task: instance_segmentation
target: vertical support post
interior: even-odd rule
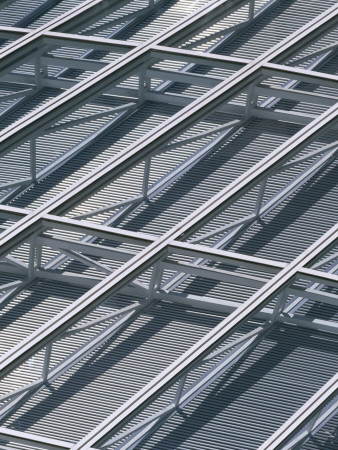
[[[265,178],[265,179],[261,181],[259,188],[259,192],[258,192],[256,204],[254,213],[256,217],[259,217],[262,203],[265,189],[267,181],[267,178]]]
[[[149,156],[145,159],[144,163],[145,163],[143,175],[142,192],[143,199],[147,197],[149,181],[150,167],[151,161],[151,157]]]
[[[41,247],[38,246],[38,242],[36,238],[37,237],[33,237],[30,242],[29,262],[28,263],[28,280],[32,281],[34,279],[36,270],[41,264]]]
[[[175,396],[174,403],[176,408],[177,406],[178,408],[180,401],[181,397],[184,387],[187,375],[186,373],[179,381],[179,382]]]
[[[294,297],[289,303],[288,307],[286,309],[286,313],[290,315],[294,315],[299,308],[305,303],[309,300],[308,299],[304,297]],[[320,291],[324,286],[323,284],[309,282],[306,287],[309,288]],[[338,268],[338,261],[334,261],[330,266],[329,270],[326,270],[326,273],[335,273]]]
[[[255,4],[255,0],[250,0],[249,6],[249,10],[248,17],[249,21],[252,21],[254,18]]]
[[[286,287],[279,295],[274,309],[270,321],[272,324],[276,321],[283,311],[284,308],[287,301],[288,295],[288,291]]]
[[[43,52],[42,48],[37,54],[35,60],[35,84],[37,89],[41,89],[43,86],[43,76],[47,75],[48,71],[47,66],[41,64],[41,57],[43,53]]]
[[[35,84],[37,89],[39,89],[41,85],[41,79],[42,71],[40,57],[41,56],[39,52],[37,55],[37,56],[34,61],[35,61],[34,70],[35,68]]]
[[[28,263],[28,279],[31,281],[34,277],[35,268],[36,258],[36,241],[34,237],[30,242],[29,262]]]
[[[36,137],[34,137],[30,139],[30,176],[33,182],[36,181],[37,172],[36,161]]]
[[[321,411],[319,411],[309,422],[306,428],[307,430],[308,435],[311,435],[311,431],[312,432],[317,421],[321,413]]]
[[[160,286],[162,277],[163,269],[162,265],[160,263],[156,263],[154,266],[152,275],[149,286],[148,296],[148,300],[151,301],[154,296],[155,293],[159,286]]]
[[[306,441],[310,438],[311,435],[316,422],[320,415],[320,412],[319,412],[309,421],[305,427],[305,436],[304,436],[297,442],[293,445],[291,444],[290,450],[301,450],[301,449]]]
[[[52,347],[52,343],[50,343],[46,346],[44,359],[43,363],[42,374],[42,378],[44,382],[45,381],[48,379],[49,367],[51,355]]]
[[[246,119],[250,118],[252,109],[254,108],[257,103],[258,96],[255,93],[255,88],[256,86],[257,85],[253,84],[248,88],[247,94],[247,98],[246,103],[244,117],[245,115]]]
[[[144,65],[140,68],[139,81],[139,88],[138,103],[141,104],[144,100],[146,90],[147,92],[150,88],[150,78],[146,75],[146,71],[147,67]]]

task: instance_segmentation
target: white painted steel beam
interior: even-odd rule
[[[195,23],[197,15],[203,17],[209,11],[208,7],[202,9],[199,14],[193,14],[168,30],[133,50],[118,61],[111,64],[94,75],[79,83],[75,88],[61,95],[34,113],[28,115],[25,119],[18,122],[12,130],[8,127],[8,133],[0,133],[0,139],[5,147],[14,145],[18,138],[18,132],[20,129],[20,140],[24,139],[26,134],[34,133],[34,128],[38,128],[37,119],[40,126],[46,121],[46,123],[53,121],[57,115],[64,114],[61,111],[69,110],[68,102],[72,102],[72,109],[75,109],[78,103],[81,103],[81,99],[86,99],[97,94],[105,89],[105,84],[114,82],[110,75],[115,73],[119,68],[120,79],[127,76],[120,73],[126,69],[126,74],[131,72],[140,64],[142,57],[144,62],[145,53],[148,53],[154,44],[160,44],[167,36],[174,35],[181,29],[183,29],[193,22]],[[265,63],[284,53],[290,46],[290,41],[294,45],[296,39],[300,40],[309,34],[315,33],[319,28],[332,23],[336,12],[337,6],[331,8],[324,14],[313,20],[310,26],[302,28],[301,32],[297,31],[274,48],[270,50],[242,69],[246,78]],[[240,84],[242,74],[240,70],[236,76],[233,76],[217,87],[219,91],[217,97],[221,96],[223,90],[228,91],[234,79]],[[221,2],[211,2],[213,8],[220,3],[224,3],[224,0]],[[210,92],[209,100],[213,99],[212,92]],[[189,117],[193,119],[192,113]],[[140,54],[140,60],[137,59]]]
[[[296,80],[308,83],[312,83],[325,86],[330,87],[337,89],[337,81],[338,77],[336,75],[315,71],[317,70],[310,70],[285,66],[275,63],[267,62],[262,68],[262,72],[266,77],[270,76],[280,77],[293,80]]]
[[[256,257],[214,248],[210,248],[200,245],[176,241],[171,241],[168,248],[169,253],[176,253],[182,255],[191,256],[197,258],[209,259],[213,261],[217,261],[223,263],[236,265],[247,268],[275,274],[286,267],[286,263]]]
[[[73,446],[72,450],[87,449],[95,445],[107,435],[123,426],[140,411],[156,398],[170,385],[184,376],[195,363],[206,356],[251,317],[263,308],[267,303],[284,289],[296,275],[299,270],[321,253],[326,248],[338,239],[338,225],[336,225],[293,261],[289,264],[270,280],[247,301],[240,306],[202,339],[136,394],[116,411],[112,414],[86,436]]]
[[[0,25],[0,35],[1,39],[8,39],[12,40],[20,38],[32,31],[25,28],[21,28],[8,26]]]
[[[300,149],[312,141],[314,137],[328,129],[336,120],[338,105],[333,107],[314,120],[312,124],[304,128],[285,143],[203,205],[178,225],[160,238],[137,256],[126,263],[122,270],[118,270],[95,287],[86,295],[73,305],[72,311],[66,310],[40,330],[32,336],[19,348],[13,349],[12,354],[6,356],[7,362],[3,361],[3,370],[11,370],[14,365],[18,364],[39,346],[43,346],[43,342],[53,333],[58,333],[72,321],[76,321],[81,315],[86,314],[87,308],[90,309],[124,284],[126,284],[145,268],[155,261],[159,259],[166,250],[166,246],[171,240],[176,239],[184,234],[188,235],[205,222],[211,219],[221,209],[235,200],[275,169],[277,164],[282,164]],[[94,181],[92,176],[85,180],[78,182],[77,189],[73,187],[42,209],[36,211],[34,218],[23,219],[16,228],[7,233],[3,233],[3,247],[5,251],[17,241],[20,232],[30,235],[38,228],[36,221],[58,204],[63,204],[72,199],[76,193],[80,193]],[[16,234],[16,239],[7,241],[10,234]],[[160,133],[161,139],[165,138],[162,128]],[[101,176],[100,172],[95,175],[101,182]],[[78,311],[74,305],[80,302]],[[112,169],[108,165],[108,172]],[[154,137],[150,143],[154,143]],[[180,126],[177,119],[177,126]],[[123,272],[125,276],[123,281]]]
[[[16,133],[20,133],[22,139],[35,131],[31,127],[38,129],[45,120],[49,123],[67,112],[70,108],[75,109],[77,105],[91,97],[97,95],[104,90],[106,85],[111,85],[115,81],[109,76],[119,71],[120,78],[121,80],[143,63],[153,44],[160,44],[165,39],[182,31],[196,21],[197,17],[201,20],[205,20],[205,16],[222,4],[227,4],[227,0],[213,0],[197,12],[189,15],[163,32],[148,41],[140,44],[125,55],[120,58],[118,62],[113,62],[93,76],[79,83],[76,88],[66,93],[67,95],[62,94],[37,111],[26,116],[24,120],[19,120],[15,126]],[[106,12],[107,7],[112,5],[116,0],[108,4],[100,0],[96,0],[92,2],[85,2],[82,8],[74,8],[74,11],[64,15],[67,19],[62,20],[63,16],[38,30],[29,34],[17,42],[19,50],[6,47],[8,51],[0,54],[0,60],[3,59],[2,67],[5,68],[13,64],[13,60],[18,61],[29,52],[28,43],[33,42],[35,48],[39,48],[39,40],[45,31],[50,31],[59,27],[61,23],[65,23],[70,24],[74,17],[80,17],[82,13],[87,18],[88,12],[94,14],[96,8],[102,9]],[[9,136],[0,132],[0,141],[4,146],[8,146],[16,145],[16,142],[8,143]],[[13,133],[13,127],[8,127],[9,133],[11,128]],[[240,5],[241,0],[235,0]],[[19,54],[15,60],[17,50]],[[26,131],[29,124],[30,130]],[[68,105],[71,101],[72,105]]]
[[[338,275],[333,274],[320,271],[308,268],[303,268],[303,269],[299,271],[299,277],[306,280],[317,283],[324,284],[328,286],[332,286],[336,288],[338,288]]]
[[[6,441],[16,443],[22,445],[30,445],[35,447],[33,448],[39,448],[51,450],[68,450],[72,448],[72,444],[68,442],[65,442],[50,438],[47,438],[29,433],[13,430],[4,427],[0,427],[0,439],[4,439]]]
[[[231,56],[218,55],[212,53],[176,48],[169,47],[167,46],[154,44],[151,48],[151,56],[157,59],[166,59],[174,61],[179,61],[194,64],[209,65],[215,67],[227,69],[228,68],[238,70],[251,61],[248,59]]]
[[[62,47],[60,46],[95,50],[104,51],[116,51],[125,52],[138,46],[138,43],[131,41],[125,41],[109,38],[104,38],[96,36],[86,36],[69,33],[65,33],[54,31],[46,31],[43,35],[43,43],[48,46]]]
[[[189,306],[195,308],[200,308],[205,311],[212,311],[224,314],[231,314],[240,306],[240,302],[225,300],[220,300],[213,297],[204,296],[200,296],[193,294],[180,294],[166,293],[161,290],[157,292],[154,298],[172,302],[176,304]],[[275,318],[275,309],[268,307],[264,307],[254,315],[252,319],[256,320],[271,321],[274,317],[276,323],[282,323],[294,325],[302,328],[323,331],[334,334],[338,334],[338,326],[336,322],[332,321],[298,315],[294,315],[282,314]]]
[[[247,88],[260,74],[270,70],[276,75],[303,81],[315,80],[337,88],[337,79],[317,73],[308,74],[303,70],[286,68],[270,63],[283,59],[332,26],[336,19],[338,6],[334,6],[325,13],[269,51],[252,62],[220,57],[213,55],[203,56],[188,51],[186,61],[193,63],[205,61],[220,66],[228,64],[239,71],[203,97],[195,101],[178,114],[147,135],[144,141],[132,146],[54,199],[33,212],[20,212],[0,207],[0,211],[16,217],[24,216],[18,223],[0,237],[3,255],[24,240],[41,231],[41,226],[53,226],[103,237],[147,245],[146,249],[126,262],[124,266],[94,287],[84,296],[2,358],[3,374],[6,374],[40,348],[60,336],[82,317],[111,294],[124,286],[138,274],[173,250],[198,257],[220,259],[234,262],[252,268],[260,268],[278,274],[269,281],[247,302],[238,308],[223,322],[132,399],[76,445],[74,449],[87,448],[114,428],[119,426],[190,368],[197,360],[210,353],[215,346],[257,312],[261,312],[268,301],[298,276],[317,282],[336,285],[337,277],[303,267],[336,239],[338,231],[336,227],[287,266],[268,261],[177,242],[183,236],[187,236],[271,173],[323,132],[336,124],[337,106],[334,98],[321,97],[326,106],[334,105],[261,162],[256,165],[166,234],[158,238],[137,233],[132,233],[67,219],[59,219],[48,213],[63,210],[75,194],[78,201],[85,189],[92,192],[105,182],[113,172],[120,173],[152,151],[213,110],[236,93]],[[184,58],[183,51],[162,49],[158,44],[165,42],[177,42],[208,18],[209,23],[217,16],[219,7],[235,8],[243,3],[239,1],[227,2],[223,1],[211,2],[158,36],[143,44],[135,45],[111,43],[119,48],[132,49],[129,53],[97,74],[51,102],[36,113],[30,115],[13,127],[9,127],[3,135],[5,145],[10,147],[17,142],[15,133],[21,133],[20,139],[65,114],[88,97],[102,91],[102,86],[129,74],[147,58],[164,57],[166,51],[174,57]],[[37,30],[30,31],[0,53],[5,64],[9,64],[38,45],[42,39],[49,43],[57,43],[57,35],[49,30],[79,26],[95,13],[103,14],[117,1],[109,4],[98,1],[88,1]],[[11,437],[20,443],[34,442],[44,448],[70,448],[67,444],[5,430],[3,436]],[[89,45],[110,45],[95,38],[73,37],[74,46]],[[316,95],[299,92],[294,92],[300,98],[318,102]],[[288,436],[301,426],[293,421],[290,429],[281,431]],[[313,323],[308,326],[329,331],[330,324]],[[195,75],[189,73],[180,75],[180,79],[197,80]],[[190,269],[199,274],[209,269],[198,266]],[[292,91],[285,90],[281,92],[274,92],[274,96],[282,94],[292,96]],[[219,272],[209,270],[209,275],[219,278]],[[302,326],[300,318],[292,318],[294,324]],[[302,411],[300,418],[303,424],[307,419]],[[323,300],[326,293],[315,293]],[[204,83],[209,82],[206,77],[198,77]],[[255,279],[256,286],[263,281]],[[323,401],[315,407],[321,408]],[[83,63],[77,61],[78,68]],[[309,123],[305,117],[303,123]]]
[[[46,214],[42,220],[42,225],[49,228],[59,228],[63,230],[67,230],[73,232],[83,233],[89,235],[94,235],[100,238],[116,240],[123,242],[128,242],[136,245],[145,246],[154,242],[158,238],[147,233],[137,232],[117,228],[113,228],[109,226],[102,225],[91,223],[93,222],[79,221],[74,219],[63,217],[59,217],[54,215]]]
[[[69,23],[76,18],[80,17],[85,18],[95,13],[95,9],[102,7],[103,4],[108,4],[103,0],[88,0],[54,19],[39,28],[32,30],[10,44],[0,51],[0,58],[2,70],[9,65],[13,64],[13,61],[20,61],[21,58],[28,53],[38,48],[44,33],[47,31],[57,30],[57,28],[66,23]]]
[[[50,339],[53,333],[58,333],[77,320],[122,286],[132,280],[137,274],[157,260],[167,251],[166,247],[173,239],[177,239],[184,233],[190,233],[213,215],[228,202],[228,204],[259,181],[263,174],[274,168],[276,163],[281,163],[300,146],[304,145],[333,120],[335,120],[337,106],[332,108],[318,119],[316,124],[301,131],[270,155],[224,189],[204,205],[189,216],[179,224],[129,261],[120,269],[109,276],[63,312],[14,349],[1,360],[3,372],[9,371],[22,361],[35,352],[37,348],[43,346],[45,341]],[[31,227],[24,226],[24,232],[32,234],[39,226],[34,219]],[[3,248],[13,245],[16,240],[4,241]],[[27,221],[32,219],[28,217]]]

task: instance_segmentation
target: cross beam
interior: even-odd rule
[[[167,244],[174,239],[191,234],[197,228],[217,214],[219,210],[234,201],[245,192],[255,185],[279,164],[283,164],[286,160],[331,126],[335,122],[338,106],[334,106],[314,120],[312,124],[304,128],[279,148],[228,186],[198,209],[179,224],[129,261],[122,267],[93,288],[89,292],[47,324],[27,339],[3,358],[1,366],[4,374],[10,371],[51,339],[53,335],[61,332],[114,292],[137,276],[142,270],[158,260],[166,251]],[[246,84],[252,73],[260,69],[262,61],[266,62],[293,45],[294,41],[302,38],[313,31],[317,33],[317,28],[327,21],[332,19],[329,13],[314,21],[310,27],[305,27],[300,31],[289,37],[277,48],[269,51],[261,59],[249,64],[247,69],[238,72],[236,78],[225,82],[217,91],[202,99],[202,105],[197,99],[195,106],[191,106],[188,118],[201,116],[201,109],[209,112],[222,100],[221,93],[239,89],[238,85]],[[104,172],[110,171],[113,167],[109,166],[97,172],[92,176],[86,177],[70,189],[43,206],[35,212],[34,216],[29,216],[18,222],[17,226],[3,233],[3,237],[0,241],[4,252],[8,252],[12,248],[24,237],[32,235],[39,227],[38,220],[58,206],[70,201],[78,194],[80,195],[95,181],[101,182]],[[171,133],[167,126],[161,126],[153,133],[149,133],[153,139],[147,138],[141,147],[147,145],[152,146],[166,141]],[[170,123],[181,131],[183,118],[174,116],[175,120]],[[122,156],[118,155],[116,169]],[[331,9],[331,14],[336,11],[337,7]],[[129,150],[124,157],[130,157]]]
[[[130,399],[75,445],[72,450],[87,449],[95,445],[106,436],[119,429],[154,400],[167,388],[187,374],[197,361],[204,358],[251,317],[260,310],[273,298],[283,290],[303,267],[314,259],[338,239],[338,225],[332,228],[316,242],[269,281],[254,295],[225,319],[202,339]]]
[[[182,111],[147,136],[143,143],[139,142],[98,170],[93,172],[52,201],[32,212],[1,209],[4,213],[21,220],[0,236],[4,256],[19,243],[41,231],[41,224],[66,227],[75,231],[92,232],[100,227],[95,225],[57,218],[49,213],[64,210],[75,192],[77,202],[81,197],[81,190],[87,188],[92,192],[106,182],[111,172],[120,173],[160,145],[175,137],[184,129],[209,113],[236,94],[254,83],[263,73],[281,75],[284,69],[285,77],[305,81],[310,79],[307,73],[286,72],[284,67],[276,68],[275,63],[284,60],[334,25],[338,6],[334,6],[306,26],[252,62],[228,60],[238,72],[213,89],[205,96],[195,101]],[[202,249],[177,241],[183,237],[187,237],[222,210],[274,171],[277,166],[284,164],[301,149],[328,129],[335,126],[336,104],[261,162],[242,176],[179,224],[160,238],[136,235],[119,231],[115,231],[115,238],[141,242],[148,246],[118,270],[89,291],[89,293],[21,343],[2,360],[5,375],[35,352],[65,332],[82,317],[114,292],[125,286],[146,268],[162,259],[174,248],[179,252],[189,252],[201,255]],[[171,383],[178,379],[199,359],[210,354],[215,346],[263,307],[274,296],[280,292],[298,276],[316,283],[337,283],[336,277],[303,267],[335,242],[338,230],[336,226],[288,266],[282,267],[275,263],[216,253],[220,250],[211,250],[202,257],[228,258],[239,263],[262,265],[278,275],[269,281],[247,302],[238,308],[203,340],[190,350],[139,393],[118,411],[77,444],[74,448],[87,448],[127,421]],[[133,57],[138,63],[163,51],[160,45],[167,42],[177,43],[207,19],[210,23],[217,17],[220,6],[229,12],[243,3],[239,1],[229,2],[218,0],[209,3],[167,30],[143,44],[136,44],[118,62],[118,71],[109,65],[87,80],[63,94],[38,111],[37,117],[33,114],[16,125],[5,130],[3,137],[5,146],[17,145],[15,132],[28,136],[44,123],[50,123],[71,110],[73,102],[80,106],[86,95],[95,95],[100,91],[95,85],[102,81],[108,85],[115,76],[117,81],[133,71]],[[37,30],[21,33],[21,38],[0,52],[0,56],[6,67],[40,44],[41,39],[52,39],[53,30],[81,27],[93,14],[97,18],[119,2],[113,1],[108,6],[106,2],[90,0]],[[43,438],[15,435],[11,438],[35,441],[45,449],[49,444],[68,448],[68,443],[46,442]],[[256,334],[243,338],[244,351],[248,351],[256,341]],[[211,61],[220,64],[220,58],[213,56],[205,58]],[[337,80],[322,77],[335,88]],[[102,236],[112,236],[107,230],[99,229]],[[183,385],[180,381],[181,391],[176,398],[180,405]],[[79,38],[76,45],[86,45],[85,39]],[[329,107],[333,103],[332,98],[323,98]],[[243,353],[234,353],[233,362]],[[3,436],[9,437],[12,432],[5,430]],[[194,54],[186,53],[193,63]],[[183,58],[179,50],[174,51],[176,55]],[[312,79],[318,80],[319,76],[315,72]],[[250,6],[252,15],[254,4],[252,0]],[[210,379],[219,375],[213,372]],[[257,336],[263,336],[260,329]]]

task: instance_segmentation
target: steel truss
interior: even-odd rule
[[[72,304],[0,358],[1,377],[5,385],[7,376],[38,352],[44,351],[42,371],[30,384],[6,392],[0,397],[2,418],[62,374],[136,318],[152,302],[161,299],[229,314],[220,324],[75,445],[68,443],[1,428],[0,439],[50,449],[133,448],[253,348],[279,321],[336,334],[338,330],[336,323],[297,314],[300,305],[309,299],[336,306],[338,296],[326,292],[323,287],[338,287],[335,258],[328,272],[319,270],[324,263],[318,260],[338,242],[338,226],[334,227],[298,257],[288,264],[226,251],[221,249],[291,195],[337,156],[338,140],[322,146],[316,150],[307,150],[308,146],[329,130],[337,130],[337,96],[296,89],[301,82],[337,89],[338,77],[314,71],[336,47],[324,48],[313,53],[316,60],[303,69],[282,64],[336,25],[338,6],[333,6],[308,24],[252,61],[212,53],[217,47],[232,39],[279,2],[269,1],[259,10],[254,2],[213,0],[159,34],[142,43],[119,40],[119,35],[166,3],[159,0],[110,24],[120,26],[106,38],[69,34],[83,30],[128,2],[90,0],[35,30],[21,29],[55,4],[48,1],[15,27],[0,27],[1,38],[15,40],[0,51],[2,82],[19,82],[24,89],[7,95],[4,100],[26,99],[44,86],[64,89],[62,93],[0,132],[3,157],[24,142],[30,141],[30,176],[19,181],[0,184],[0,189],[11,189],[10,195],[17,194],[57,169],[114,123],[113,119],[74,149],[40,172],[36,169],[36,140],[42,135],[86,122],[86,117],[60,122],[90,100],[102,95],[128,96],[128,103],[98,114],[92,118],[118,114],[116,122],[146,100],[178,105],[182,109],[146,135],[34,211],[0,205],[0,217],[15,222],[0,235],[0,270],[17,276],[19,280],[1,285],[0,307],[37,279],[59,280],[70,284],[86,286],[89,290]],[[127,231],[111,226],[170,184],[218,146],[230,138],[253,117],[281,120],[302,126],[297,133],[162,236]],[[263,445],[261,449],[298,448],[337,412],[337,377],[332,378]],[[142,190],[138,195],[68,218],[57,216],[72,210],[89,196],[113,182],[143,161]],[[175,286],[194,276],[251,287],[257,291],[244,303],[175,292]],[[222,41],[205,52],[172,47],[186,41],[203,23],[214,24],[220,12],[225,16],[248,4],[248,18],[216,36]],[[163,177],[159,183],[151,185],[148,180],[151,157],[208,137],[210,142]],[[250,214],[219,228],[203,232],[203,227],[249,192],[256,193]],[[54,343],[89,330],[92,334],[86,342],[54,367],[50,362]],[[93,319],[86,318],[116,292],[125,292],[140,299],[130,306]],[[184,138],[181,134],[214,111],[236,114],[237,118],[215,128]],[[275,108],[280,99],[289,99],[322,106],[324,110],[313,116]],[[198,98],[185,95],[168,95],[167,89],[174,81],[207,88]],[[266,191],[266,184],[272,176],[299,167],[296,175],[271,196]],[[56,45],[88,50],[82,58],[70,58],[48,54]],[[155,414],[144,413],[148,406],[170,390],[174,399]],[[192,70],[197,64],[231,71],[228,77],[197,74]],[[77,261],[97,272],[90,276],[61,269],[62,264]],[[110,63],[89,58],[94,50],[120,53],[121,57]],[[94,72],[79,82],[61,77],[70,68]],[[23,243],[29,244],[29,259],[26,264],[9,254]],[[84,220],[111,209],[114,217],[101,226]],[[14,75],[10,72],[26,62],[34,61],[34,74]],[[186,63],[177,71],[153,66],[163,60]],[[261,321],[262,325],[246,333],[237,333],[254,318]],[[64,68],[57,76],[49,77],[44,68],[53,64]],[[121,82],[132,75],[138,78],[137,88],[122,87]],[[272,77],[286,79],[285,83],[277,87],[265,82]],[[199,244],[215,235],[218,239],[212,248]],[[148,285],[138,278],[147,270],[152,270]],[[237,105],[233,98],[243,93],[247,94],[245,102]],[[203,373],[191,383],[189,377],[204,366]],[[54,257],[43,258],[45,247],[54,250]],[[151,79],[159,79],[163,82],[151,90]],[[64,238],[64,231],[75,234],[75,238]],[[115,267],[106,264],[105,259],[114,260]],[[221,263],[241,270],[224,269]],[[257,272],[250,275],[242,268]],[[120,245],[106,245],[112,241]]]

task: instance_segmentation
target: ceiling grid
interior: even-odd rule
[[[322,433],[338,413],[337,366],[330,349],[337,340],[338,239],[337,174],[338,134],[337,22],[338,4],[330,0],[315,5],[307,0],[143,0],[33,1],[11,0],[0,3],[0,140],[1,144],[0,185],[0,303],[2,308],[0,358],[0,448],[96,449],[167,448],[170,441],[175,448],[224,448],[259,449],[334,448],[336,435]],[[294,386],[305,391],[271,397],[271,414],[264,429],[257,430],[264,406],[246,421],[245,395],[263,399],[265,382],[277,393],[294,370]],[[230,374],[239,391],[227,408],[203,421],[200,410],[218,384]],[[310,370],[305,356],[299,377],[293,355],[304,350],[313,355],[312,382],[303,381],[300,374]],[[285,353],[285,359],[270,366],[263,359],[275,338]],[[242,364],[257,367],[258,383],[245,388]],[[294,347],[288,351],[283,332],[296,336]],[[234,421],[221,435],[217,424],[227,422],[229,413]],[[220,433],[221,447],[210,435]],[[201,424],[191,429],[195,415]],[[229,395],[236,391],[229,382]],[[81,376],[88,380],[82,387]]]

